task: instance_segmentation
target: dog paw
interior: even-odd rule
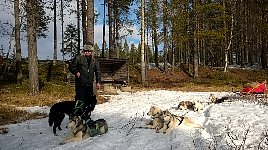
[[[63,142],[60,142],[59,145],[64,145],[65,144],[64,140]]]

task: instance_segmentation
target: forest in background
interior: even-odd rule
[[[155,63],[156,67],[166,72],[169,67],[182,67],[191,77],[196,78],[200,76],[198,71],[200,66],[224,67],[225,73],[230,65],[237,65],[242,67],[246,65],[260,65],[262,69],[267,69],[267,51],[268,3],[264,0],[245,1],[239,0],[152,0],[137,1],[137,0],[104,0],[103,2],[107,8],[104,16],[97,16],[94,11],[94,0],[49,0],[45,1],[37,0],[14,0],[12,3],[6,0],[1,2],[3,5],[14,4],[14,23],[10,23],[13,32],[5,32],[7,28],[7,24],[1,19],[1,35],[9,35],[15,38],[15,45],[16,51],[14,55],[14,61],[16,65],[17,82],[21,82],[22,77],[21,56],[21,50],[20,43],[21,37],[20,33],[24,30],[28,43],[28,64],[29,94],[34,95],[39,93],[38,61],[37,58],[37,41],[39,37],[46,38],[46,32],[48,29],[48,23],[53,21],[54,29],[54,33],[62,32],[62,41],[57,41],[57,34],[54,34],[54,56],[53,63],[57,64],[57,53],[60,52],[64,55],[69,54],[75,55],[79,52],[81,45],[88,44],[94,44],[94,23],[99,19],[104,19],[105,24],[109,25],[109,41],[104,40],[101,49],[95,44],[96,49],[99,49],[97,56],[111,58],[128,58],[132,64],[142,63],[143,58],[146,64],[151,63]],[[144,28],[140,30],[145,40],[136,48],[134,45],[128,46],[126,40],[123,45],[121,41],[126,37],[120,35],[120,30],[128,30],[131,35],[130,26],[136,24],[144,24]],[[63,9],[69,12],[77,14],[77,21],[69,25],[64,30],[63,25],[64,18]],[[57,31],[55,27],[58,23],[62,25],[62,31]],[[62,43],[61,49],[56,46],[58,42]],[[136,13],[136,18],[128,17]],[[141,8],[144,8],[144,15],[142,15]],[[164,63],[163,67],[159,66],[159,63]],[[144,48],[145,56],[141,55]],[[71,8],[76,3],[76,9]],[[57,17],[57,11],[62,12]]]

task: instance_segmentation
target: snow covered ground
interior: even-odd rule
[[[92,114],[92,119],[95,120],[101,118],[105,119],[109,126],[109,130],[107,134],[89,138],[84,140],[63,145],[58,144],[65,139],[69,131],[65,127],[68,121],[66,116],[62,124],[63,130],[58,132],[58,136],[53,135],[52,128],[48,126],[48,118],[27,121],[22,123],[8,125],[2,127],[7,127],[11,130],[6,134],[0,134],[0,150],[34,149],[73,150],[71,149],[110,150],[168,150],[174,149],[178,150],[207,149],[262,149],[268,149],[267,141],[268,135],[267,129],[268,121],[268,107],[266,106],[251,102],[245,102],[234,98],[234,94],[223,92],[219,93],[214,92],[217,97],[229,96],[233,97],[230,102],[226,102],[218,104],[206,104],[209,100],[209,96],[212,92],[187,92],[160,90],[153,90],[149,91],[142,91],[134,93],[123,92],[116,95],[111,96],[109,102],[97,105]],[[157,133],[152,129],[139,128],[147,123],[149,119],[147,113],[152,105],[158,106],[163,110],[167,109],[174,114],[179,115],[184,115],[187,111],[179,110],[176,109],[180,101],[184,100],[195,101],[202,101],[206,106],[203,112],[196,112],[190,111],[185,115],[204,126],[200,129],[191,129],[181,126],[169,133]],[[49,112],[49,107],[36,107],[28,109],[36,111]]]

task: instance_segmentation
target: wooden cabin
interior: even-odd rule
[[[101,73],[101,84],[115,84],[128,85],[129,81],[129,68],[128,59],[107,58],[96,58],[99,62]],[[74,74],[73,76],[70,72],[69,77],[69,83],[73,84],[74,86]]]
[[[99,63],[101,72],[101,80],[103,84],[107,83],[124,84],[128,84],[129,82],[129,71],[128,60],[126,59],[120,59],[102,58],[98,58]]]

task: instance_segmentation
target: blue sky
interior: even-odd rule
[[[38,59],[53,59],[53,51],[54,47],[53,42],[54,39],[53,34],[53,22],[52,22],[48,25],[49,27],[48,37],[45,40],[44,38],[38,39],[37,43],[38,47]],[[103,3],[103,0],[97,0],[94,5],[95,9],[100,15],[97,24],[95,24],[94,31],[95,32],[94,37],[95,43],[97,43],[100,48],[102,43],[103,13],[103,5],[100,4]],[[5,22],[9,22],[13,24],[14,24],[13,13],[13,4],[9,3],[10,9],[5,8],[1,5],[4,1],[0,2],[0,13],[1,23]],[[135,25],[132,27],[133,33],[133,35],[129,36],[128,35],[127,41],[128,39],[129,47],[133,42],[136,46],[138,44],[140,40],[140,35],[138,34],[139,28],[140,30],[140,25]],[[0,39],[0,46],[3,45],[4,51],[6,53],[8,52],[10,39],[9,36],[1,36]],[[62,59],[62,55],[59,50],[61,49],[61,25],[60,27],[61,22],[59,20],[58,25],[59,25],[57,29],[58,35],[58,59],[60,60]],[[22,57],[24,58],[28,56],[27,47],[27,43],[26,39],[25,39],[21,41],[22,47]],[[71,16],[65,16],[64,18],[65,22],[64,25],[66,25],[72,22],[76,25],[76,22],[75,15]],[[14,47],[14,38],[11,43],[11,53],[13,53]],[[106,41],[108,41],[108,26],[106,25],[106,36]],[[76,2],[73,2],[75,7],[76,6]],[[120,33],[123,34],[124,30]],[[132,18],[135,15],[131,15]]]

